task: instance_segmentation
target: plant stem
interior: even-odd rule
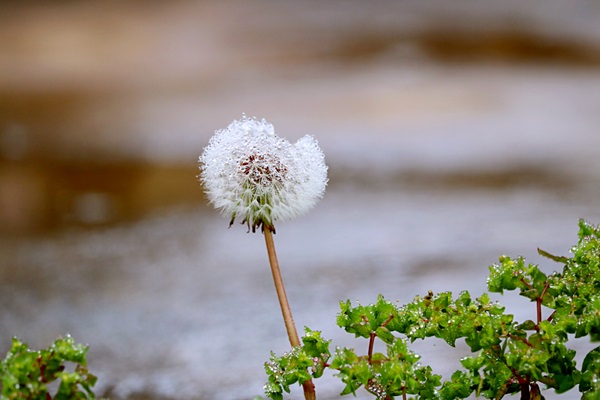
[[[522,383],[521,385],[520,383],[521,395],[520,399],[523,400],[530,400],[531,396],[530,395],[529,384],[527,383]]]
[[[371,364],[372,362],[372,356],[375,338],[376,337],[376,333],[375,332],[371,332],[369,341],[368,354],[368,364]]]
[[[542,320],[542,306],[543,298],[545,295],[549,287],[549,283],[546,283],[542,292],[540,296],[536,301],[537,309],[537,323],[536,327],[539,332],[539,325]]]
[[[273,228],[271,227],[265,226],[263,231],[264,235],[270,264],[276,290],[289,340],[292,347],[300,346],[300,342],[287,297],[277,258],[273,237]],[[311,379],[302,384],[305,398],[307,400],[316,400],[315,388]]]

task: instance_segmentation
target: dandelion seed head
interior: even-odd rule
[[[216,131],[199,159],[201,180],[210,203],[230,219],[231,225],[238,217],[254,231],[259,227],[273,228],[274,221],[285,221],[305,213],[312,208],[323,195],[327,184],[327,167],[324,161],[324,156],[315,139],[310,135],[305,136],[293,144],[275,134],[273,126],[264,119],[260,120],[243,116],[242,119],[233,121],[227,128]]]

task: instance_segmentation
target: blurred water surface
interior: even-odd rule
[[[372,303],[379,293],[401,304],[428,290],[483,293],[489,266],[502,254],[524,257],[550,271],[560,267],[538,257],[536,247],[565,256],[575,241],[579,217],[600,224],[600,134],[600,56],[599,7],[587,2],[545,2],[543,8],[511,1],[483,7],[459,0],[450,7],[444,2],[305,2],[105,2],[29,3],[4,7],[0,15],[0,348],[4,354],[14,334],[35,347],[44,347],[65,332],[90,345],[90,368],[99,375],[98,392],[115,399],[249,399],[262,393],[263,365],[271,350],[280,353],[288,349],[261,236],[229,223],[207,205],[197,180],[196,160],[212,133],[243,114],[268,118],[280,135],[294,140],[309,132],[319,140],[330,167],[330,183],[325,198],[308,216],[277,226],[276,243],[297,325],[320,330],[337,345],[366,350],[367,343],[344,334],[334,325],[340,299]],[[440,373],[449,375],[466,349],[416,343],[414,348]],[[530,318],[535,307],[511,295],[499,298],[519,319]],[[342,384],[328,375],[316,382],[320,398],[337,398]],[[588,349],[591,344],[578,340],[577,348]],[[560,398],[579,398],[575,392]]]

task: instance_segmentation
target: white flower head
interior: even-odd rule
[[[273,126],[264,119],[260,120],[243,116],[241,120],[235,120],[227,128],[216,131],[199,159],[200,167],[200,177],[210,202],[225,215],[230,218],[230,227],[238,217],[255,232],[257,227],[274,229],[274,221],[288,220],[305,213],[312,208],[323,195],[327,184],[327,167],[324,161],[324,156],[315,139],[311,136],[305,136],[293,144],[275,135]]]

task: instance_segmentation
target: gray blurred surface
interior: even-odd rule
[[[212,133],[244,113],[272,121],[278,134],[293,141],[308,132],[318,138],[330,167],[330,185],[323,201],[308,216],[277,226],[276,244],[297,326],[321,330],[334,344],[366,349],[367,343],[344,334],[334,325],[340,299],[372,303],[379,293],[401,304],[428,290],[483,293],[488,267],[502,254],[521,255],[550,271],[558,267],[538,257],[537,246],[555,254],[566,254],[576,239],[578,217],[600,224],[599,192],[600,188],[600,54],[599,7],[593,2],[496,3],[396,2],[124,2],[3,5],[0,15],[0,322],[0,350],[5,353],[14,334],[35,347],[45,347],[59,335],[69,332],[79,341],[90,344],[90,368],[100,376],[98,391],[116,399],[249,399],[262,393],[263,365],[271,350],[280,353],[288,348],[261,236],[229,223],[206,205],[198,182],[196,160]],[[466,349],[415,343],[415,347],[438,373],[449,375]],[[320,398],[336,398],[343,385],[328,375],[316,382]],[[498,297],[520,319],[528,318],[535,309],[520,298]],[[577,399],[575,391],[560,398]],[[577,348],[590,348],[580,340]]]

